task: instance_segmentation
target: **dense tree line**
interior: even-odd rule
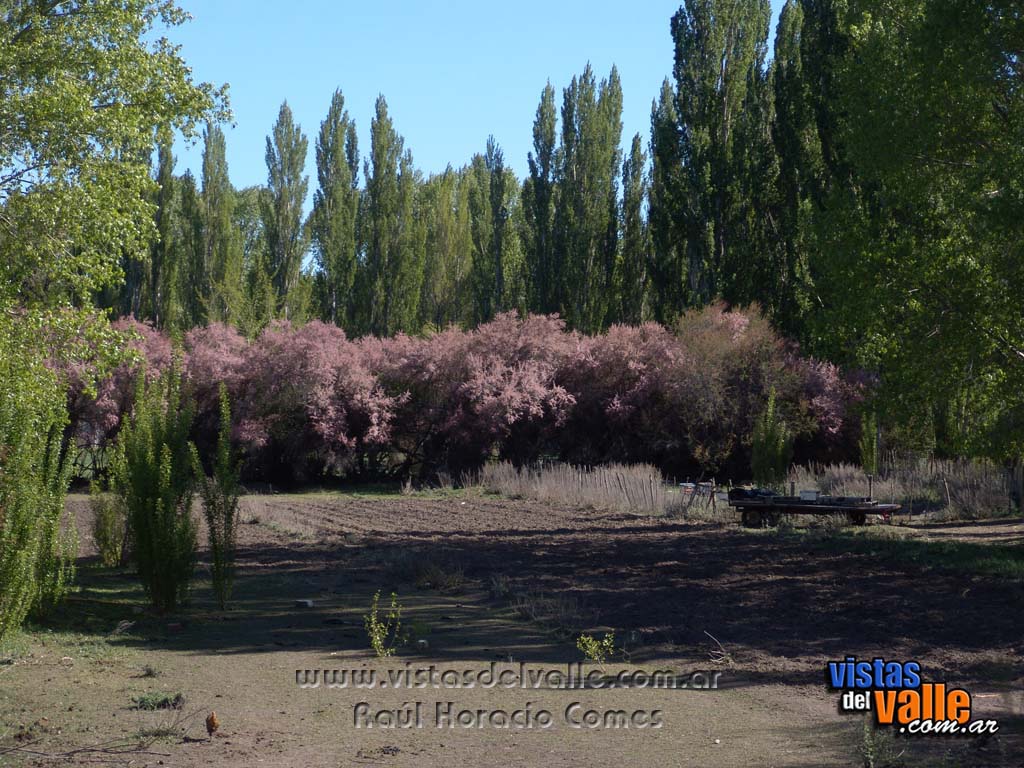
[[[175,175],[167,138],[158,152],[155,218],[160,237],[146,263],[126,263],[123,295],[107,299],[120,312],[151,320],[160,328],[182,330],[224,319],[253,337],[275,317],[301,322],[315,318],[341,326],[351,336],[473,327],[505,311],[559,313],[573,329],[593,334],[615,323],[654,320],[670,326],[682,312],[720,299],[734,306],[760,305],[778,329],[813,352],[876,377],[875,402],[894,447],[1016,457],[1023,449],[1024,320],[1014,295],[1021,286],[1022,152],[1021,13],[1011,2],[980,5],[964,0],[916,0],[896,6],[876,0],[788,0],[771,41],[769,1],[687,0],[667,25],[676,49],[672,73],[652,103],[650,136],[623,141],[621,84],[615,68],[601,79],[588,66],[560,92],[545,84],[536,111],[527,176],[518,180],[493,137],[463,166],[425,177],[379,97],[363,157],[341,91],[335,93],[315,139],[316,178],[311,216],[302,218],[310,181],[302,174],[309,141],[285,104],[267,140],[267,185],[237,192],[228,181],[222,131],[207,128],[201,180]]]

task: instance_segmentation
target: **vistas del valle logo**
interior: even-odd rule
[[[923,681],[920,663],[913,661],[886,661],[879,657],[869,661],[850,656],[841,661],[829,661],[826,667],[826,680],[832,689],[843,691],[839,704],[840,710],[847,712],[873,712],[876,726],[896,728],[900,734],[917,735],[970,735],[993,734],[999,730],[997,720],[971,720],[972,699],[969,692],[940,681]]]

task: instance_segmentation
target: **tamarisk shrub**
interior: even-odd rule
[[[116,436],[124,417],[131,409],[135,392],[135,384],[141,370],[150,382],[159,376],[172,363],[172,346],[169,338],[149,325],[131,318],[122,318],[111,324],[124,348],[121,362],[106,376],[97,382],[93,392],[87,385],[87,376],[84,370],[70,371],[67,393],[67,403],[70,421],[68,431],[75,446],[89,448],[101,447],[111,444]]]
[[[241,376],[245,379],[237,398],[239,440],[252,468],[270,476],[301,483],[328,474],[340,474],[351,467],[358,454],[389,444],[391,417],[398,398],[386,395],[364,363],[358,346],[348,341],[342,329],[316,321],[298,328],[279,322],[272,324],[249,346]]]
[[[187,597],[196,557],[196,526],[192,514],[193,479],[189,437],[193,416],[193,404],[183,389],[180,364],[174,363],[151,383],[140,371],[132,412],[119,433],[111,466],[111,481],[127,510],[132,552],[142,584],[154,607],[160,611],[174,611]]]
[[[674,333],[654,323],[637,326],[614,326],[601,335],[580,338],[576,353],[568,357],[558,377],[577,402],[559,436],[563,458],[583,465],[609,462],[652,463],[677,474],[708,474],[729,468],[742,477],[749,469],[745,453],[751,444],[755,416],[761,411],[769,390],[774,387],[792,413],[802,435],[816,431],[817,403],[804,394],[807,379],[819,370],[793,355],[756,309],[729,312],[720,304],[688,312],[679,320]],[[826,412],[828,403],[822,399],[820,411]]]
[[[798,401],[799,376],[787,367],[787,345],[756,306],[743,311],[727,311],[722,304],[715,304],[700,310],[691,310],[681,317],[676,329],[677,338],[691,364],[690,375],[673,397],[674,407],[682,409],[689,451],[703,471],[727,470],[741,476],[745,476],[756,416],[762,411],[769,392],[775,389],[778,403],[787,405],[787,410],[800,411],[804,406]]]
[[[249,342],[232,326],[221,323],[213,323],[205,327],[197,327],[187,332],[184,338],[184,375],[196,406],[196,413],[192,436],[201,456],[209,461],[216,455],[218,442],[223,426],[221,415],[221,387],[225,388],[230,401],[235,404],[235,416],[237,420],[237,404],[242,399],[247,387],[250,349]],[[237,439],[237,422],[231,425],[233,438]]]
[[[543,441],[543,436],[560,426],[576,401],[555,378],[563,359],[576,337],[565,332],[563,322],[553,317],[531,316],[524,319],[507,312],[469,332],[451,328],[421,340],[401,335],[393,339],[367,339],[360,342],[367,362],[398,405],[391,431],[396,449],[405,457],[405,468],[425,474],[440,467],[456,473],[477,467],[493,454],[535,453],[528,447]]]
[[[568,331],[557,316],[503,314],[471,331],[450,328],[421,337],[347,339],[342,329],[316,321],[302,326],[273,323],[251,342],[225,324],[195,329],[186,334],[184,370],[198,407],[192,436],[208,465],[219,436],[219,384],[224,383],[233,407],[232,437],[242,459],[243,475],[285,484],[355,476],[460,474],[496,457],[520,466],[550,457],[585,465],[616,462],[651,463],[670,474],[748,476],[755,420],[774,388],[777,409],[793,437],[795,453],[837,461],[854,457],[857,437],[848,414],[864,391],[832,364],[803,357],[796,345],[780,337],[755,306],[742,311],[715,305],[687,312],[671,330],[656,324],[616,326],[594,337]],[[83,432],[109,441],[130,401],[130,368],[123,368],[102,386],[98,403],[83,409]],[[166,368],[170,343],[149,329],[136,327],[141,355]]]
[[[586,465],[615,461],[626,463],[659,462],[681,450],[685,436],[682,426],[683,409],[670,407],[669,394],[688,373],[681,349],[671,333],[658,324],[649,323],[641,326],[613,326],[606,333],[592,337],[582,337],[562,362],[558,377],[576,403],[558,435],[561,455],[572,464]]]

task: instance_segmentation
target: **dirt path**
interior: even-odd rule
[[[51,753],[149,733],[149,753],[123,756],[135,765],[428,766],[616,766],[859,766],[862,720],[837,712],[837,697],[823,686],[824,662],[849,656],[919,659],[930,677],[971,687],[977,716],[999,716],[1005,732],[988,744],[896,743],[907,761],[927,764],[952,749],[957,765],[1017,765],[1021,741],[1024,630],[1022,586],[911,568],[866,554],[811,552],[795,537],[547,506],[469,494],[428,497],[360,497],[321,494],[246,498],[236,608],[224,616],[213,610],[205,581],[198,584],[192,609],[173,620],[148,615],[130,574],[84,566],[81,590],[47,629],[31,632],[0,673],[0,744]],[[429,668],[467,672],[501,669],[563,670],[581,658],[570,637],[552,633],[555,622],[598,634],[611,628],[630,653],[630,669],[720,674],[719,690],[497,688],[398,688],[381,685],[389,670]],[[400,594],[405,626],[427,643],[380,664],[371,661],[362,618],[377,589]],[[295,670],[377,670],[374,687],[301,688]],[[373,713],[420,703],[423,728],[367,728],[360,701]],[[551,727],[501,728],[478,712],[551,712]],[[140,696],[159,692],[185,695],[182,710],[139,711],[132,704]],[[584,717],[623,718],[648,722],[648,727],[576,729]],[[470,710],[472,727],[436,728],[437,706],[444,712]],[[996,541],[1015,534],[1019,521],[990,532],[984,524],[961,526],[957,536],[968,537],[980,527]],[[216,709],[222,729],[208,740],[202,718]],[[50,765],[52,761],[20,752],[13,764]],[[933,526],[912,535],[944,537],[950,529]],[[100,756],[84,752],[71,761],[84,763]],[[523,618],[531,612],[548,616],[540,623]],[[84,499],[69,502],[82,513]]]

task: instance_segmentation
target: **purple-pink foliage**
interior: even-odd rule
[[[555,378],[567,351],[575,344],[576,335],[565,332],[563,321],[553,317],[532,316],[522,319],[509,312],[469,332],[452,328],[421,339],[401,335],[393,339],[365,339],[361,342],[367,359],[387,391],[401,400],[394,427],[395,445],[410,466],[458,471],[478,466],[492,454],[518,456],[524,445],[536,444],[540,436],[562,424],[576,400]]]
[[[223,382],[231,398],[234,434],[249,476],[300,481],[364,472],[454,472],[474,468],[493,456],[524,463],[552,456],[581,463],[649,461],[677,474],[746,473],[753,423],[774,388],[782,414],[805,450],[840,451],[849,449],[850,408],[863,394],[835,365],[802,356],[796,346],[779,337],[756,308],[740,312],[716,305],[685,314],[672,331],[656,324],[614,327],[596,337],[570,332],[556,316],[504,314],[470,332],[452,328],[424,337],[348,339],[341,329],[318,322],[298,327],[276,322],[251,342],[230,327],[216,324],[189,332],[184,339],[184,371],[197,404],[196,439],[202,450],[216,434],[218,388]],[[134,367],[124,365],[102,384],[94,401],[79,392],[73,399],[80,429],[101,441],[111,439],[130,404]],[[171,342],[146,325],[122,320],[120,327],[137,331],[134,343],[152,376],[171,362]]]
[[[317,321],[296,328],[284,323],[273,323],[249,346],[236,398],[237,435],[246,456],[268,472],[304,481],[326,473],[340,473],[349,469],[362,452],[373,451],[388,443],[394,410],[401,397],[388,396],[364,364],[359,346],[349,341],[341,329]]]
[[[123,318],[112,323],[114,330],[120,333],[130,354],[129,359],[116,367],[110,375],[97,382],[94,393],[90,394],[85,385],[86,370],[72,372],[69,383],[68,401],[71,435],[79,446],[99,447],[108,444],[118,432],[123,417],[131,408],[138,375],[144,369],[147,380],[155,379],[172,361],[172,346],[170,340],[150,325],[131,318]]]

